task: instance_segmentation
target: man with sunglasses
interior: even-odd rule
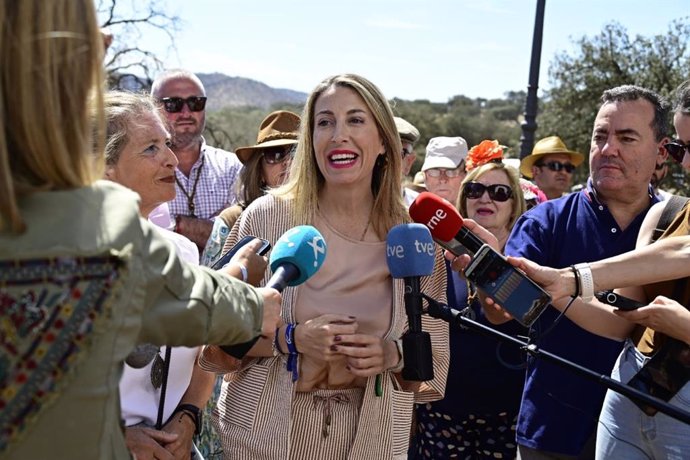
[[[532,179],[539,188],[544,192],[548,199],[558,198],[569,192],[572,185],[574,169],[584,161],[584,156],[580,153],[569,150],[563,141],[557,136],[549,136],[538,141],[530,154],[521,160],[520,171],[526,178]]]
[[[461,137],[436,137],[430,139],[426,149],[425,160],[421,168],[425,176],[425,185],[427,190],[447,200],[455,206],[460,190],[461,184],[466,175],[465,162],[468,153],[467,142]]]
[[[587,263],[620,254],[634,248],[643,219],[652,205],[658,201],[650,186],[650,180],[657,164],[665,160],[667,105],[659,95],[647,89],[627,85],[605,91],[594,123],[590,153],[590,179],[582,191],[543,203],[521,216],[516,223],[506,245],[506,255],[525,257],[540,264],[561,268],[577,264],[581,272],[589,274]],[[518,456],[523,460],[594,458],[594,445],[597,422],[606,391],[604,386],[542,360],[529,358],[517,430]],[[623,344],[590,333],[566,319],[558,319],[559,312],[555,309],[547,309],[532,326],[531,340],[541,348],[604,375],[609,375]],[[507,321],[501,312],[488,307],[485,312],[492,322],[501,323]],[[586,308],[581,299],[576,299],[569,309]],[[557,308],[564,309],[566,301],[553,302]]]
[[[174,133],[171,148],[179,160],[175,175],[176,189],[176,198],[168,203],[171,217],[175,222],[174,230],[192,240],[201,250],[205,247],[213,226],[211,218],[227,207],[236,202],[235,189],[234,185],[242,168],[242,164],[235,154],[207,145],[202,135],[205,125],[205,108],[207,99],[203,84],[195,74],[185,70],[178,69],[166,71],[157,77],[152,86],[151,93],[160,103]]]

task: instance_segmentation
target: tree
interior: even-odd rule
[[[108,87],[135,90],[146,89],[150,87],[155,72],[163,68],[163,62],[156,54],[141,43],[145,35],[149,41],[151,37],[162,36],[170,43],[169,50],[175,50],[175,35],[180,31],[180,18],[167,12],[167,7],[164,1],[154,0],[143,2],[139,0],[99,0],[97,7],[98,16],[103,29],[107,29],[113,36],[113,42],[106,53],[105,66],[108,76]]]
[[[630,37],[623,26],[615,22],[605,26],[600,34],[591,38],[585,36],[575,42],[577,51],[571,55],[563,51],[555,57],[550,66],[549,73],[551,89],[546,92],[542,111],[538,117],[538,136],[559,135],[569,147],[588,155],[592,125],[604,90],[623,84],[636,84],[653,90],[668,98],[679,84],[690,77],[690,52],[688,45],[690,38],[690,24],[686,18],[672,21],[667,32],[650,38],[641,36]],[[577,179],[584,183],[588,173],[586,168],[579,168]]]

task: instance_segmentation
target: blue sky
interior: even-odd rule
[[[358,72],[378,85],[388,98],[421,99],[442,102],[460,93],[470,97],[502,97],[506,91],[527,89],[536,0],[243,0],[196,0],[187,2],[168,0],[165,4],[169,13],[179,15],[182,20],[176,51],[166,50],[166,37],[153,33],[144,35],[139,44],[154,50],[165,59],[167,67],[184,67],[196,72],[218,72],[255,79],[274,87],[308,92],[323,78],[339,72]],[[690,0],[546,0],[540,88],[548,87],[548,66],[557,51],[574,51],[573,39],[597,35],[605,24],[616,21],[625,26],[631,35],[651,36],[666,33],[671,20],[690,16]]]

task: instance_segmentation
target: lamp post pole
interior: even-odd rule
[[[520,140],[520,157],[521,159],[530,154],[534,144],[535,132],[537,128],[536,118],[537,114],[538,99],[537,94],[540,66],[543,30],[545,4],[545,0],[537,0],[537,6],[535,20],[530,67],[528,88],[524,114],[524,120],[521,125],[522,133]]]

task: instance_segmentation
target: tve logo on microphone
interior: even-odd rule
[[[412,223],[397,225],[388,232],[386,252],[387,262],[393,278],[402,278],[410,276],[422,276],[429,275],[433,272],[434,264],[434,242],[428,229],[424,225]]]

